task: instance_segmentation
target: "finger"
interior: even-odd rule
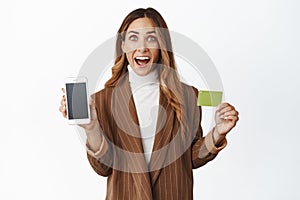
[[[65,112],[66,110],[66,106],[65,105],[61,105],[59,108],[60,113],[61,112]]]
[[[90,104],[90,108],[91,112],[95,112],[96,110],[95,106],[92,102],[92,104]]]
[[[60,105],[59,110],[62,114],[65,119],[67,117],[66,102],[65,89],[63,88],[61,88],[62,92],[64,93],[61,100],[61,107]]]
[[[227,112],[234,110],[231,106],[228,106],[218,111],[218,114],[221,115],[222,115]]]
[[[61,105],[65,106],[66,104],[66,99],[63,98],[61,101]]]
[[[61,105],[59,108],[60,113],[61,112],[62,112],[63,107]]]
[[[60,105],[59,110],[62,114],[64,118],[65,116],[65,119],[67,115],[66,108],[67,107],[61,106]]]
[[[93,119],[97,119],[97,113],[95,105],[95,96],[93,95],[91,95],[89,101],[91,114],[91,118]]]
[[[219,104],[216,109],[216,111],[219,111],[228,106],[230,106],[230,104],[225,102],[220,104]]]
[[[220,116],[227,112],[234,110],[235,110],[233,106],[229,105],[221,109],[216,111],[218,117],[219,116]]]
[[[63,117],[66,118],[67,117],[67,113],[66,112],[62,112]]]
[[[95,106],[95,95],[94,94],[90,96],[89,101],[89,102],[91,106]]]
[[[65,93],[65,89],[63,88],[61,88],[62,92]]]
[[[233,115],[231,116],[238,116],[238,112],[235,110],[229,110],[231,111],[227,111],[222,114],[218,117],[223,118]]]
[[[223,119],[230,120],[234,123],[236,123],[239,119],[239,117],[234,115],[230,115],[232,116],[228,116]]]

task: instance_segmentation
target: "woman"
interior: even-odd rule
[[[114,65],[112,69],[112,76],[106,83],[104,89],[93,95],[90,102],[92,117],[91,123],[83,126],[87,136],[87,153],[88,159],[95,172],[102,176],[107,176],[107,194],[106,199],[153,199],[160,200],[175,199],[186,200],[193,199],[193,176],[192,169],[202,166],[216,157],[219,151],[225,147],[227,143],[225,136],[235,126],[238,119],[238,113],[233,106],[227,103],[223,103],[218,106],[215,115],[216,126],[203,138],[201,124],[201,107],[197,107],[197,89],[180,82],[177,74],[170,36],[167,25],[161,15],[152,8],[134,10],[125,18],[119,30],[116,45],[116,56]],[[66,106],[64,95],[60,107],[62,113],[66,118]]]

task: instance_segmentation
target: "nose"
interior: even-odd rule
[[[144,52],[148,50],[147,44],[145,40],[140,40],[138,45],[137,50],[141,52]]]

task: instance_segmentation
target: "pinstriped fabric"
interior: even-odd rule
[[[121,130],[118,131],[122,134],[119,134],[120,141],[123,149],[131,152],[138,153],[143,156],[137,158],[137,157],[130,156],[129,166],[131,162],[132,168],[128,167],[130,171],[148,171],[146,164],[145,158],[144,158],[142,142],[141,142],[139,129],[135,129],[135,134],[134,132],[132,137],[132,133],[126,133]],[[129,118],[126,114],[129,105],[129,110],[134,122],[138,125],[137,115],[130,89],[129,85],[126,85],[126,87],[122,87],[120,91],[116,97],[114,102],[118,102],[120,106],[117,113],[121,119]],[[138,190],[136,192],[138,198],[143,199],[152,199],[152,195],[149,177],[149,175],[145,173],[136,173],[133,175],[133,179]],[[130,127],[125,127],[126,130],[130,130]]]
[[[190,131],[195,132],[196,136],[189,146],[178,159],[166,164],[167,159],[182,151],[182,147],[180,143],[167,146],[170,142],[180,131],[178,132],[180,125],[171,107],[160,90],[160,102],[161,107],[158,116],[157,130],[161,130],[155,136],[153,151],[150,162],[149,167],[151,171],[147,173],[148,167],[143,152],[143,147],[138,126],[138,119],[127,76],[119,84],[118,89],[114,88],[107,88],[96,93],[95,97],[96,101],[96,108],[98,115],[98,119],[105,135],[106,141],[109,146],[108,151],[103,154],[105,158],[101,158],[98,160],[91,155],[87,154],[90,163],[92,167],[99,175],[108,176],[107,183],[107,200],[152,200],[193,200],[193,178],[192,169],[200,167],[213,159],[216,155],[209,152],[205,145],[205,139],[202,134],[202,130],[200,122],[201,116],[201,108],[196,106],[197,98],[196,99],[197,90],[189,86],[183,84],[184,91],[187,93],[186,104],[189,105],[186,111],[191,121],[191,127]],[[119,150],[109,145],[109,142],[119,148],[129,152],[138,153],[143,156],[130,155],[122,156]],[[157,151],[164,147],[168,147],[167,151],[161,152]],[[162,115],[164,109],[167,115],[164,122]],[[111,166],[107,166],[107,162],[102,161],[111,161]],[[117,120],[122,120],[122,124],[118,124]],[[189,137],[190,132],[183,132]],[[127,170],[120,170],[123,166]],[[113,113],[117,110],[117,116]],[[198,120],[192,119],[197,117]]]

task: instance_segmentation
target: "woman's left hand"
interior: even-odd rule
[[[239,118],[238,115],[239,114],[238,111],[236,111],[234,107],[228,103],[222,103],[218,105],[218,106],[215,113],[216,130],[219,134],[221,137],[221,135],[225,136],[236,124]]]

